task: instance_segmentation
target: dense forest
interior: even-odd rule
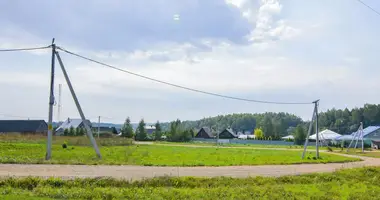
[[[256,128],[260,128],[263,130],[265,137],[276,137],[288,135],[293,133],[296,126],[300,124],[306,128],[309,122],[301,120],[301,118],[289,113],[278,113],[266,112],[268,113],[256,114],[251,114],[247,113],[243,114],[237,114],[221,115],[214,117],[204,118],[200,120],[192,121],[182,121],[181,125],[185,129],[199,129],[202,127],[210,127],[214,133],[218,132],[226,128],[232,128],[235,132],[242,131],[242,132],[247,131],[251,132]],[[360,122],[363,122],[365,128],[370,125],[380,125],[380,105],[370,104],[365,104],[364,107],[350,109],[333,109],[319,113],[319,124],[320,130],[326,129],[326,128],[341,134],[350,134],[358,129]],[[163,123],[162,126],[164,130],[168,129],[171,125],[168,123]]]
[[[364,128],[368,126],[375,125],[380,125],[380,104],[377,105],[373,104],[365,104],[364,107],[351,109],[351,110],[347,109],[347,108],[343,110],[339,109],[332,109],[322,113],[320,113],[319,118],[319,124],[321,128],[326,128],[341,134],[349,134],[357,130],[362,121]]]

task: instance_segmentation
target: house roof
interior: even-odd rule
[[[226,128],[228,129],[225,129],[221,132],[227,131],[228,132],[235,137],[238,137],[238,134],[237,136],[231,128]]]
[[[318,135],[320,140],[332,140],[338,137],[343,136],[333,131],[326,129],[326,130],[319,132]],[[309,136],[309,139],[316,140],[316,138],[317,134],[312,134],[314,135]]]
[[[380,129],[380,126],[369,126],[364,129],[363,130],[363,137],[364,137],[379,129]],[[335,138],[337,140],[351,140],[359,134],[359,132],[357,131],[349,135],[345,135]]]
[[[72,127],[75,128],[79,127],[82,122],[82,119],[72,119],[68,118],[67,120],[60,125],[57,129],[57,131],[60,130],[68,129]],[[87,121],[86,119],[87,123],[91,125],[91,123],[88,119]]]
[[[203,128],[204,132],[210,137],[213,137],[211,130],[209,127],[203,127],[198,131],[197,135]]]
[[[43,131],[47,131],[47,125],[45,121],[43,120],[0,120],[0,132],[30,132]]]

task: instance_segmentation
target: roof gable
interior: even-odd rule
[[[211,132],[210,128],[206,127],[202,127],[198,132],[195,137],[199,136],[197,137],[199,137],[202,132],[206,133],[209,138],[212,138],[213,136]]]
[[[82,123],[82,119],[71,119],[69,118],[58,127],[57,130],[61,130],[68,129],[72,127],[74,128],[78,128]],[[91,126],[91,122],[88,120],[85,121]]]

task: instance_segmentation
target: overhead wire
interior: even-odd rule
[[[168,82],[153,78],[140,74],[123,69],[107,64],[79,54],[72,52],[61,47],[57,46],[57,49],[62,51],[66,53],[83,59],[112,69],[132,75],[145,79],[159,83],[190,91],[209,95],[214,96],[230,99],[242,101],[258,103],[271,104],[291,104],[295,105],[306,104],[313,104],[313,102],[290,102],[268,101],[258,100],[243,98],[230,96],[201,90],[188,87]]]
[[[7,52],[22,51],[32,51],[37,50],[46,49],[51,47],[51,45],[47,46],[39,47],[23,48],[14,48],[4,49],[0,49],[0,52]]]
[[[375,13],[380,16],[380,12],[375,9],[364,2],[360,0],[355,0],[357,1],[366,7],[371,10]]]

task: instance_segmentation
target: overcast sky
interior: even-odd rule
[[[355,0],[182,0],[133,1],[129,0],[75,0],[57,1],[39,0],[33,1],[13,0],[0,2],[0,48],[16,48],[48,45],[55,36],[57,45],[89,57],[150,77],[201,90],[250,99],[292,102],[309,102],[321,98],[320,109],[355,107],[361,106],[365,103],[380,103],[379,79],[380,17]],[[97,65],[61,52],[62,57],[86,116],[95,121],[97,116],[104,116],[102,121],[121,122],[129,115],[134,123],[142,118],[149,122],[173,120],[177,118],[187,120],[232,113],[291,112],[307,120],[311,117],[313,105],[273,105],[242,102],[194,93],[149,81]],[[23,117],[47,119],[50,64],[50,49],[34,52],[0,52],[0,119],[19,119]],[[61,119],[79,117],[61,71],[57,66],[55,95],[58,102],[58,83],[63,84]],[[380,2],[375,0],[364,0],[374,8],[380,11]]]

